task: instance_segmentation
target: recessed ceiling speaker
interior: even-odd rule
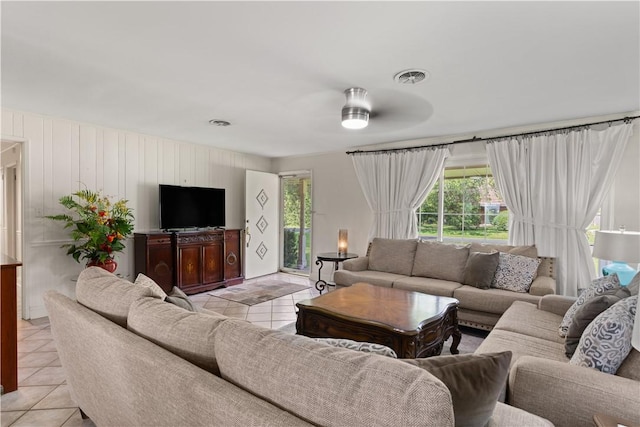
[[[362,88],[350,88],[344,91],[346,98],[346,103],[342,110],[342,126],[346,128],[355,130],[365,128],[368,124],[370,108],[366,101],[367,91]]]

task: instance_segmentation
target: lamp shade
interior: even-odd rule
[[[594,247],[593,252],[593,256],[600,259],[630,263],[640,263],[640,232],[630,231],[596,231]]]

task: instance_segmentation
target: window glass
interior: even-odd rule
[[[438,182],[431,191],[421,206],[418,212],[419,235],[422,239],[437,239],[440,232],[443,241],[458,242],[478,241],[496,243],[506,243],[508,239],[508,210],[497,189],[489,166],[484,166],[446,169]],[[439,229],[438,212],[443,212],[441,229]],[[443,186],[443,194],[440,198],[440,186]]]

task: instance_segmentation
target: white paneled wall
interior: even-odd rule
[[[58,199],[81,188],[99,190],[116,199],[127,198],[135,216],[135,231],[158,229],[158,184],[167,184],[226,188],[226,220],[228,228],[242,228],[244,224],[244,175],[246,169],[271,171],[271,159],[92,125],[73,121],[2,109],[0,136],[23,142],[24,187],[23,192],[24,217],[23,278],[23,313],[26,318],[36,318],[46,315],[41,296],[49,289],[55,289],[73,297],[74,279],[83,267],[72,259],[60,245],[69,241],[68,230],[64,230],[59,223],[48,220],[42,216],[62,212]],[[133,241],[131,238],[125,251],[117,256],[118,273],[133,280]]]

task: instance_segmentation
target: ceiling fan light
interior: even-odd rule
[[[342,110],[342,126],[348,129],[361,129],[365,128],[368,124],[369,116],[369,111],[363,108],[357,107],[344,107]]]

